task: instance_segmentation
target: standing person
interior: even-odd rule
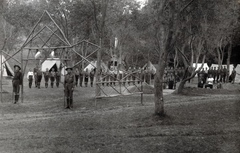
[[[234,67],[230,76],[232,84],[234,84],[236,75],[236,71]]]
[[[16,65],[14,65],[14,71],[15,69],[14,74],[14,76],[12,82],[13,88],[13,92],[15,96],[15,99],[14,104],[16,104],[18,102],[19,98],[20,85],[22,85],[22,73],[19,71],[21,70],[20,66]]]
[[[80,87],[82,87],[84,75],[84,71],[80,70],[79,77],[79,81]]]
[[[171,73],[168,79],[168,85],[169,89],[174,89],[174,82],[175,80],[173,75]]]
[[[220,72],[220,82],[223,82],[224,73],[223,68],[221,65]]]
[[[216,83],[217,74],[217,70],[215,66],[212,71],[213,76],[214,80],[214,83]]]
[[[224,83],[227,82],[226,77],[228,72],[226,67],[225,65],[222,71],[224,72],[222,72],[223,74],[223,81]]]
[[[50,72],[50,79],[51,83],[51,87],[52,89],[54,84],[55,78],[56,73],[54,68],[52,68],[52,70]]]
[[[37,89],[38,86],[38,82],[37,84],[38,80],[37,82],[37,77],[38,65],[36,65],[36,66],[33,70],[35,82],[35,86]]]
[[[58,69],[55,75],[56,79],[56,86],[59,87],[60,80],[61,78],[61,74],[59,70]]]
[[[73,107],[73,94],[75,83],[75,76],[72,72],[72,68],[66,68],[67,74],[65,75],[64,84],[64,90],[67,101],[67,105],[66,109],[69,109]]]
[[[80,73],[77,67],[75,70],[75,84],[76,82],[75,86],[77,87],[78,84],[79,74]]]
[[[29,84],[29,88],[33,87],[32,86],[32,83],[34,78],[34,74],[32,70],[30,68],[29,71],[27,75],[27,77]]]
[[[42,72],[40,67],[37,72],[37,84],[39,90],[40,88],[42,77]]]
[[[89,77],[90,75],[90,82],[92,88],[93,86],[93,84],[95,72],[93,68],[92,67]]]
[[[46,72],[42,73],[44,74],[45,86],[45,88],[48,88],[49,76],[50,76],[49,73],[48,68],[46,68]]]
[[[89,75],[88,68],[87,68],[84,75],[84,79],[85,87],[89,86],[88,85]]]

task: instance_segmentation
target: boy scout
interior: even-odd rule
[[[15,96],[15,100],[14,104],[16,104],[18,102],[19,98],[20,85],[22,85],[22,73],[19,71],[21,70],[20,66],[16,65],[14,65],[14,71],[15,69],[14,76],[12,82],[13,88],[13,92]]]
[[[72,68],[66,68],[67,74],[65,75],[64,84],[64,89],[65,95],[67,99],[67,105],[66,109],[69,109],[73,107],[73,92],[75,84],[75,76],[72,72]]]
[[[51,87],[52,89],[54,84],[55,78],[55,74],[56,76],[55,69],[53,67],[50,73]]]
[[[42,72],[40,67],[37,72],[37,85],[40,90],[40,86],[42,78]]]
[[[61,75],[60,71],[57,71],[56,74],[56,86],[59,87],[60,79],[61,79]]]
[[[48,68],[46,68],[46,72],[44,72],[44,77],[45,83],[45,87],[48,88],[49,74]]]

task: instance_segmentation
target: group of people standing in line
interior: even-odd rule
[[[53,68],[49,70],[48,69],[47,67],[45,72],[42,72],[41,67],[40,69],[37,65],[37,67],[35,67],[33,71],[30,68],[28,74],[27,73],[27,77],[29,84],[29,88],[32,88],[33,81],[33,79],[35,83],[35,87],[40,89],[42,78],[44,78],[45,84],[45,88],[48,88],[49,81],[50,79],[50,83],[52,89],[54,86],[55,81],[56,83],[56,87],[60,87],[59,86],[61,78],[61,73],[60,71],[56,69],[56,70]]]
[[[213,67],[212,67],[209,69],[205,68],[198,72],[198,87],[202,89],[205,83],[205,88],[210,87],[212,89],[214,84],[217,84],[217,87],[220,88],[221,88],[221,83],[229,83],[229,82],[234,84],[236,75],[237,73],[234,67],[230,75],[229,74],[229,72],[226,67],[227,66],[222,66],[224,67],[217,67],[219,68]],[[228,74],[229,76],[228,78]]]

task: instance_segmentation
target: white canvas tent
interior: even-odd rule
[[[46,59],[42,64],[42,68],[41,69],[44,73],[46,70],[46,69],[50,70],[51,68],[55,68],[59,69],[61,64],[60,59],[58,58],[50,58]]]
[[[10,66],[8,62],[5,62],[6,60],[4,56],[1,56],[2,60],[2,64],[1,62],[0,66],[1,64],[0,71],[1,69],[0,74],[0,76],[2,72],[2,76],[6,77],[9,76],[13,76],[14,72]],[[3,63],[4,62],[6,63]]]
[[[87,65],[84,69],[85,72],[87,68],[89,72],[90,71],[95,68],[96,68],[97,64],[97,61],[93,61]],[[103,62],[101,62],[101,67],[103,72],[106,72],[108,69],[107,65]]]
[[[238,64],[235,69],[236,71],[235,83],[240,83],[240,64]],[[230,74],[231,74],[231,73],[230,72]]]
[[[193,67],[197,69],[195,71],[199,70],[199,69],[202,65],[202,63],[193,63]],[[204,63],[202,68],[205,70],[205,69],[209,70],[209,65],[208,67],[207,63]]]
[[[143,69],[147,69],[153,72],[154,75],[156,72],[156,67],[151,63],[153,62],[148,61],[148,63],[143,66]]]

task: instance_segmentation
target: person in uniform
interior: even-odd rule
[[[79,77],[79,83],[80,87],[82,87],[84,75],[84,71],[80,70]]]
[[[45,88],[48,88],[49,77],[49,73],[48,68],[46,68],[46,72],[42,73],[44,74],[45,86]]]
[[[33,87],[32,86],[32,83],[34,78],[34,74],[32,70],[30,68],[29,71],[27,75],[27,77],[29,84],[29,88]]]
[[[89,76],[90,76],[90,84],[92,88],[93,86],[93,84],[95,72],[94,69],[92,69]]]
[[[85,87],[89,86],[88,85],[89,75],[88,69],[87,68],[84,75],[84,79]]]
[[[36,65],[36,66],[33,70],[35,81],[35,86],[37,89],[38,86],[38,82],[37,84],[38,80],[37,82],[37,77],[38,65]]]
[[[78,84],[79,74],[80,73],[77,67],[75,70],[75,84],[76,82],[75,86],[77,87]]]
[[[56,86],[59,87],[60,80],[61,78],[61,74],[59,70],[58,69],[55,75],[56,81]]]
[[[23,82],[22,77],[22,73],[19,71],[21,70],[20,66],[16,65],[14,65],[14,70],[15,70],[12,82],[13,88],[13,92],[15,96],[15,99],[14,104],[16,104],[18,102],[19,98],[20,85],[22,85],[22,80]]]
[[[56,73],[54,68],[53,67],[50,73],[50,79],[51,83],[51,87],[52,89],[54,84],[55,78]]]
[[[40,67],[37,72],[37,85],[40,90],[40,88],[42,77],[42,72]]]
[[[223,71],[223,81],[224,83],[228,81],[226,79],[228,72],[228,71],[226,67],[227,66],[224,66]]]
[[[69,109],[73,107],[73,94],[75,83],[75,76],[72,72],[72,68],[66,68],[67,74],[65,75],[64,82],[64,90],[67,101],[67,105],[66,109]]]
[[[217,74],[217,70],[215,66],[212,71],[213,76],[214,80],[214,83],[216,83]]]

